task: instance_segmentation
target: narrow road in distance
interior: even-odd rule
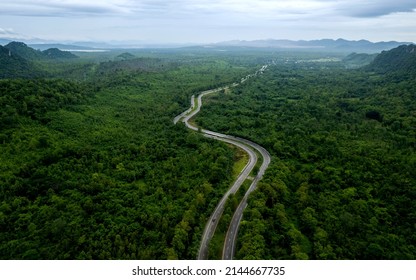
[[[208,220],[205,227],[198,255],[198,259],[208,259],[208,251],[209,243],[213,236],[223,212],[227,200],[230,195],[236,193],[240,187],[248,177],[256,164],[258,159],[257,154],[261,155],[264,158],[262,164],[250,187],[233,216],[232,224],[231,222],[224,245],[223,258],[232,259],[234,253],[238,229],[243,211],[247,205],[247,197],[253,191],[270,163],[270,154],[262,147],[255,143],[245,139],[216,132],[199,128],[189,123],[189,120],[193,117],[200,111],[202,104],[202,96],[230,88],[228,87],[214,89],[205,91],[200,93],[197,98],[197,102],[195,102],[195,96],[191,96],[191,107],[173,119],[174,124],[180,121],[184,122],[187,127],[192,130],[201,132],[204,136],[231,144],[245,151],[249,157],[249,161],[243,169],[236,180],[231,187],[222,198]],[[241,79],[242,84],[248,79],[264,71],[268,66],[264,66],[254,74],[249,75]],[[240,84],[234,83],[232,88]]]

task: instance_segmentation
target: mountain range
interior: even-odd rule
[[[412,42],[399,42],[395,41],[381,42],[373,42],[366,40],[361,40],[355,41],[342,39],[296,40],[275,39],[257,40],[246,41],[244,40],[236,40],[207,44],[203,45],[186,43],[182,44],[158,44],[143,42],[125,42],[113,41],[104,43],[104,42],[44,42],[42,44],[40,39],[32,40],[22,40],[28,45],[35,49],[44,50],[51,48],[57,48],[61,50],[83,50],[106,49],[163,48],[200,47],[211,47],[209,48],[222,47],[267,48],[282,50],[315,51],[337,52],[346,53],[356,52],[367,53],[378,53],[384,50],[388,50],[396,47],[402,45],[412,44]],[[0,45],[5,45],[15,40],[8,38],[0,38]]]
[[[240,41],[238,40],[222,42],[214,44],[211,46],[224,47],[237,47],[260,48],[268,48],[286,50],[295,50],[335,52],[351,53],[351,52],[374,53],[378,53],[382,51],[387,50],[403,45],[413,44],[410,42],[398,42],[394,41],[384,42],[372,42],[365,40],[353,41],[342,39],[335,40],[331,39],[312,40],[308,41],[304,40],[295,41],[291,40],[280,40],[270,39],[268,40]]]
[[[350,54],[344,58],[343,63],[349,68],[357,68],[362,66],[368,64],[367,69],[378,72],[394,72],[401,71],[405,73],[416,73],[416,45],[412,44],[395,42],[385,42],[373,43],[364,40],[358,41],[350,41],[339,39],[337,40],[293,41],[287,40],[242,41],[233,41],[215,44],[210,46],[212,48],[237,48],[241,49],[250,48],[270,48],[284,50],[298,50],[311,51],[318,50],[328,52],[344,52]],[[78,58],[70,52],[61,50],[57,48],[50,48],[42,51],[36,50],[21,42],[11,42],[4,46],[0,46],[0,78],[23,77],[32,77],[43,76],[44,72],[37,67],[37,62],[42,61],[65,60]],[[116,58],[119,60],[127,60],[135,57],[129,53],[125,53]]]

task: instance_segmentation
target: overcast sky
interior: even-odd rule
[[[416,42],[416,0],[0,0],[0,37],[17,38],[39,38],[49,40],[80,41],[142,41],[152,43],[206,43],[238,39],[243,40],[266,39],[300,39],[343,38],[352,40],[367,39],[371,41],[388,41],[392,40]]]

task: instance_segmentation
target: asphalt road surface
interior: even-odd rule
[[[263,159],[262,164],[250,187],[247,191],[239,206],[234,214],[227,233],[223,251],[223,259],[232,259],[234,253],[238,229],[244,209],[246,208],[248,195],[256,188],[257,182],[261,179],[271,160],[268,152],[262,147],[255,143],[245,139],[199,128],[189,123],[189,120],[193,117],[200,111],[202,104],[202,99],[205,95],[224,90],[230,87],[223,87],[202,92],[198,95],[195,107],[195,96],[191,96],[191,107],[173,119],[175,124],[180,121],[184,122],[187,127],[195,131],[200,131],[206,137],[229,143],[242,149],[249,155],[249,161],[241,172],[236,180],[231,187],[225,194],[220,201],[206,224],[203,235],[198,255],[198,259],[207,259],[209,243],[213,236],[224,209],[227,200],[230,195],[236,193],[240,187],[249,176],[258,160],[257,154],[261,155]],[[254,74],[249,75],[241,79],[241,83],[254,76],[263,73],[268,66],[264,66]],[[231,87],[239,85],[235,83]]]

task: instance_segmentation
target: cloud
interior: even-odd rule
[[[320,13],[325,9],[325,3],[314,0],[258,0],[254,1],[250,0],[204,0],[200,1],[190,1],[189,6],[202,11],[210,11],[215,13],[222,12],[238,15],[261,18],[268,17],[266,18],[274,17],[278,18],[283,16],[294,15],[305,15],[317,12]]]
[[[0,14],[8,15],[21,16],[55,17],[88,16],[118,16],[122,17],[133,16],[153,16],[160,17],[167,14],[172,15],[183,15],[205,17],[210,15],[227,14],[230,16],[247,16],[252,18],[273,17],[279,17],[287,15],[296,15],[309,14],[324,10],[326,3],[321,0],[139,0],[91,0],[87,1],[83,0],[7,0],[0,6]]]
[[[13,30],[12,28],[0,28],[0,35],[2,36],[17,35]]]
[[[171,0],[169,1],[163,0],[87,0],[89,1],[82,0],[6,0],[6,3],[2,3],[0,10],[0,15],[19,16],[50,17],[70,17],[107,16],[118,16],[122,17],[135,16],[151,16],[185,12],[189,12],[188,8],[192,6],[193,1],[189,0]]]
[[[34,37],[21,34],[14,31],[14,29],[10,28],[1,28],[0,26],[0,38],[15,39],[34,39]]]
[[[389,31],[389,35],[385,35],[386,39],[396,38],[400,32],[403,38],[415,38],[411,35],[416,25],[416,0],[0,0],[0,26],[12,27],[17,31],[43,38],[47,37],[78,38],[148,38],[161,41],[185,40],[190,41],[213,41],[240,38],[246,39],[263,37],[278,38],[286,37],[293,39],[327,37],[372,38],[385,38],[378,34]],[[0,34],[7,32],[4,28]],[[406,28],[406,33],[402,32]]]
[[[63,17],[116,16],[125,17],[129,16],[160,17],[165,15],[178,16],[184,15],[205,17],[210,15],[227,14],[231,16],[240,16],[252,18],[285,18],[309,16],[333,15],[337,14],[352,17],[376,17],[399,12],[412,12],[416,7],[416,0],[139,0],[37,0],[7,0],[0,6],[0,14],[22,16]]]
[[[332,16],[338,15],[352,17],[377,17],[402,12],[413,12],[416,8],[416,0],[255,0],[202,0],[200,1],[192,1],[194,6],[216,11],[223,10],[233,13],[240,13],[248,16],[253,15],[279,18],[291,15],[300,17],[307,16],[315,16],[319,17],[323,15]]]
[[[123,7],[126,1],[120,0],[105,1],[89,0],[89,2],[77,0],[35,0],[31,1],[25,0],[14,0],[2,4],[0,10],[0,14],[11,16],[24,16],[47,17],[74,16],[112,15],[129,12]]]
[[[353,17],[369,17],[367,18],[384,16],[397,13],[404,12],[413,12],[416,8],[416,1],[412,0],[381,0],[377,1],[371,0],[364,0],[360,1],[344,1],[340,3],[336,6],[336,10],[342,14]]]

